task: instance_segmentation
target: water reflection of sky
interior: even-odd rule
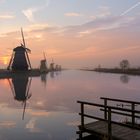
[[[46,140],[44,139],[57,140],[64,140],[69,139],[71,140],[76,138],[76,132],[80,117],[78,115],[80,108],[76,101],[79,100],[90,101],[100,103],[99,99],[101,96],[108,97],[119,98],[123,98],[131,100],[140,100],[140,90],[139,85],[140,81],[140,77],[134,76],[123,77],[119,74],[107,74],[91,72],[79,71],[65,71],[57,73],[50,73],[46,75],[42,75],[41,77],[33,77],[29,91],[29,94],[33,94],[26,102],[25,116],[23,121],[22,118],[24,107],[24,102],[15,100],[10,88],[9,83],[7,79],[0,80],[0,109],[1,113],[0,118],[0,140],[31,139],[37,140],[39,139]],[[22,84],[21,79],[18,83]]]

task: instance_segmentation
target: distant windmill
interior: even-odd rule
[[[52,61],[50,64],[50,71],[54,71],[55,70],[54,65],[56,63],[53,62],[53,58]]]
[[[17,46],[17,47],[13,49],[13,51],[9,64],[7,68],[8,70],[12,69],[14,71],[18,71],[16,70],[20,71],[24,71],[22,70],[27,71],[29,69],[31,69],[31,65],[30,60],[28,54],[30,51],[31,53],[31,50],[27,48],[26,47],[25,41],[22,28],[21,29],[21,33],[23,42],[24,43],[20,45],[22,46]]]
[[[44,73],[48,71],[47,68],[47,62],[45,53],[43,51],[44,58],[45,59],[41,60],[40,65],[40,72]]]

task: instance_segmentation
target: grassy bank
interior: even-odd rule
[[[93,69],[82,69],[80,70],[93,71],[99,72],[110,73],[123,74],[137,75],[140,75],[140,69],[134,68],[125,69],[125,70],[118,68],[97,68]]]

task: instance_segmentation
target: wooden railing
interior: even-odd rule
[[[108,136],[110,140],[112,136],[112,123],[117,124],[124,126],[129,127],[136,129],[140,129],[140,126],[135,124],[135,118],[140,118],[139,113],[140,115],[140,111],[139,110],[135,110],[135,105],[140,105],[140,102],[129,101],[127,100],[114,99],[101,97],[102,100],[104,100],[104,104],[91,103],[82,101],[77,101],[77,103],[80,103],[81,107],[81,112],[79,114],[81,117],[81,129],[84,129],[85,127],[85,118],[89,118],[93,119],[107,122],[108,128]],[[95,116],[91,116],[91,115],[85,113],[85,105],[88,106],[93,106],[101,108],[99,109],[103,111],[104,111],[104,118],[99,117]],[[117,121],[112,120],[112,114],[117,114],[130,117],[132,118],[132,122],[128,123],[117,122]],[[118,107],[119,106],[115,107],[117,106],[112,106],[108,105],[108,103],[109,101],[125,103],[127,103],[131,105],[131,109]]]
[[[139,116],[135,115],[135,106],[140,105],[140,102],[125,100],[119,99],[115,99],[102,97],[100,99],[104,100],[104,102],[105,110],[103,110],[104,112],[104,117],[106,120],[107,116],[107,110],[106,106],[107,106],[109,101],[113,101],[113,103],[117,102],[118,104],[118,102],[122,103],[122,107],[126,105],[123,104],[126,103],[128,107],[129,105],[131,109],[132,110],[131,114],[132,115],[119,112],[115,112],[114,110],[113,114],[114,113],[122,115],[125,115],[131,117],[132,121],[132,126],[136,125],[135,124],[135,118],[140,118]]]

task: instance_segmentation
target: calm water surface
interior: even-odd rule
[[[78,100],[88,101],[100,103],[101,102],[99,98],[102,96],[104,97],[121,98],[131,100],[140,101],[140,76],[129,76],[117,74],[107,74],[92,72],[68,70],[69,71],[65,71],[54,73],[50,73],[46,75],[42,75],[41,77],[36,77],[30,78],[25,76],[14,77],[11,79],[1,79],[0,82],[0,140],[50,140],[75,140],[77,137],[76,133],[77,129],[77,125],[79,124],[80,120],[78,113],[80,110],[80,106],[75,102]]]

